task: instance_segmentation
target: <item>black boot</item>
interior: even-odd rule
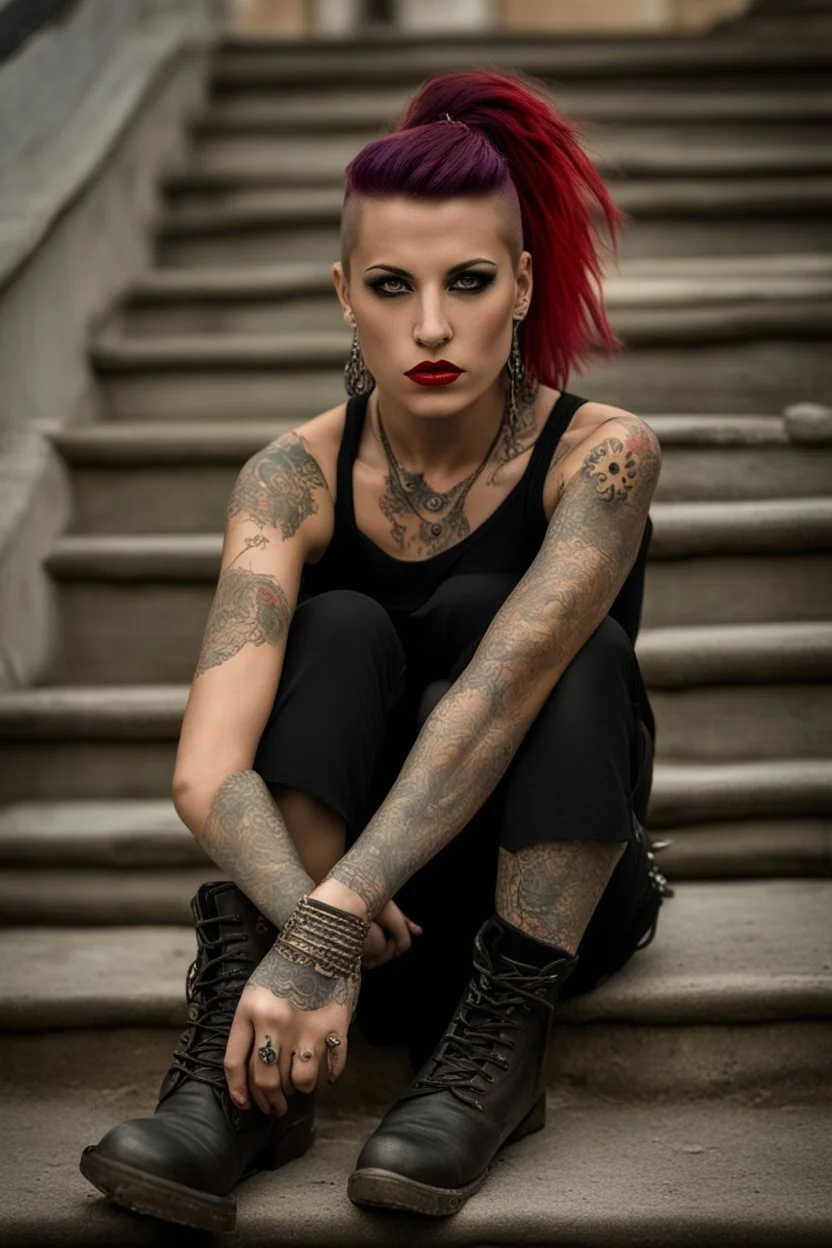
[[[233,1231],[237,1205],[231,1191],[239,1180],[263,1169],[275,1169],[307,1151],[313,1141],[313,1094],[294,1093],[288,1100],[288,1112],[281,1117],[263,1114],[256,1106],[241,1111],[228,1096],[223,1063],[228,1034],[244,984],[276,940],[277,931],[232,882],[202,884],[191,903],[197,935],[197,956],[187,975],[190,1026],[184,1033],[162,1085],[153,1117],[130,1120],[110,1130],[97,1145],[88,1146],[81,1156],[81,1173],[99,1189],[129,1209],[188,1226],[213,1231]]]
[[[499,1148],[543,1127],[545,1120],[545,1060],[554,1006],[560,988],[577,963],[577,957],[557,959],[541,968],[514,961],[498,952],[503,932],[497,920],[489,919],[475,939],[474,974],[442,1039],[411,1085],[398,1098],[364,1146],[348,1183],[348,1196],[355,1204],[435,1215],[454,1214],[484,1182]]]

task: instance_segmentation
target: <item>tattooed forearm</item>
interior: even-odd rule
[[[326,487],[325,478],[316,460],[308,451],[302,438],[297,433],[287,433],[274,444],[252,456],[242,468],[229,501],[227,512],[229,520],[240,515],[262,528],[271,527],[279,530],[283,539],[292,537],[308,517],[318,511],[316,491]]]
[[[624,843],[551,841],[532,844],[516,852],[500,849],[496,896],[496,909],[498,914],[537,940],[560,947],[574,954],[616,864],[624,851]]]
[[[500,609],[467,668],[428,718],[390,793],[358,840],[329,874],[362,896],[372,918],[402,885],[461,830],[498,784],[536,715],[571,660],[603,620],[636,558],[659,468],[658,442],[645,425],[637,421],[632,429],[616,420],[586,453],[582,465],[566,484],[534,563]]]
[[[262,913],[277,927],[282,927],[300,899],[314,889],[315,883],[305,871],[279,810],[264,781],[256,772],[250,770],[232,773],[218,789],[200,837],[200,842],[214,862],[224,869]]]
[[[252,974],[245,988],[265,987],[278,997],[287,999],[297,1008],[303,1010],[316,1010],[330,1004],[349,1004],[352,1011],[357,999],[360,983],[360,975],[349,979],[342,976],[329,977],[321,974],[311,965],[297,964],[284,956],[280,951],[273,947]]]
[[[286,638],[290,622],[292,610],[284,592],[274,576],[230,565],[221,572],[208,620],[195,673],[197,677],[210,668],[223,664],[247,644],[277,646]]]

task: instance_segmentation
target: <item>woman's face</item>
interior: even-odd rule
[[[333,266],[333,277],[348,324],[356,324],[363,357],[381,392],[419,414],[440,416],[459,411],[496,386],[510,350],[513,316],[528,308],[532,286],[530,253],[523,251],[515,268],[505,237],[506,224],[498,197],[457,197],[434,201],[395,196],[362,200],[357,240],[350,257],[350,282],[347,288],[340,263]],[[424,361],[446,361],[465,371],[449,384],[426,386],[407,377],[408,371]]]

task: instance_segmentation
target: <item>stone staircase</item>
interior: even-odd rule
[[[187,901],[199,881],[217,876],[168,800],[175,741],[218,568],[225,500],[241,462],[276,434],[339,399],[348,344],[327,270],[336,253],[341,170],[357,146],[388,126],[406,95],[427,73],[496,61],[547,77],[563,110],[591,124],[593,152],[635,224],[607,286],[611,317],[628,353],[570,380],[570,390],[636,410],[660,433],[664,455],[639,652],[658,718],[659,752],[650,829],[673,838],[660,863],[678,890],[664,908],[656,941],[596,993],[561,1007],[552,1055],[550,1125],[504,1154],[487,1185],[454,1220],[437,1226],[361,1213],[347,1203],[343,1185],[361,1142],[408,1074],[402,1054],[354,1043],[344,1081],[323,1097],[319,1143],[308,1157],[280,1174],[257,1177],[240,1190],[239,1244],[405,1243],[641,1245],[828,1245],[832,1164],[828,1142],[832,1028],[832,496],[828,329],[832,320],[832,105],[825,87],[832,51],[794,32],[767,39],[739,29],[693,39],[379,41],[373,49],[233,42],[217,49],[214,98],[194,124],[192,164],[171,182],[157,234],[157,265],[91,333],[90,359],[100,384],[100,419],[54,436],[74,490],[74,521],[49,558],[63,628],[53,667],[39,687],[0,693],[0,1020],[0,1055],[9,1098],[0,1233],[4,1245],[182,1244],[191,1238],[108,1206],[76,1173],[79,1149],[125,1115],[148,1111],[184,1013],[183,975],[194,950]]]

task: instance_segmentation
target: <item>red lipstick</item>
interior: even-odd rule
[[[437,361],[423,361],[404,374],[418,384],[426,386],[434,386],[447,385],[454,381],[465,371],[447,360],[441,359]]]

